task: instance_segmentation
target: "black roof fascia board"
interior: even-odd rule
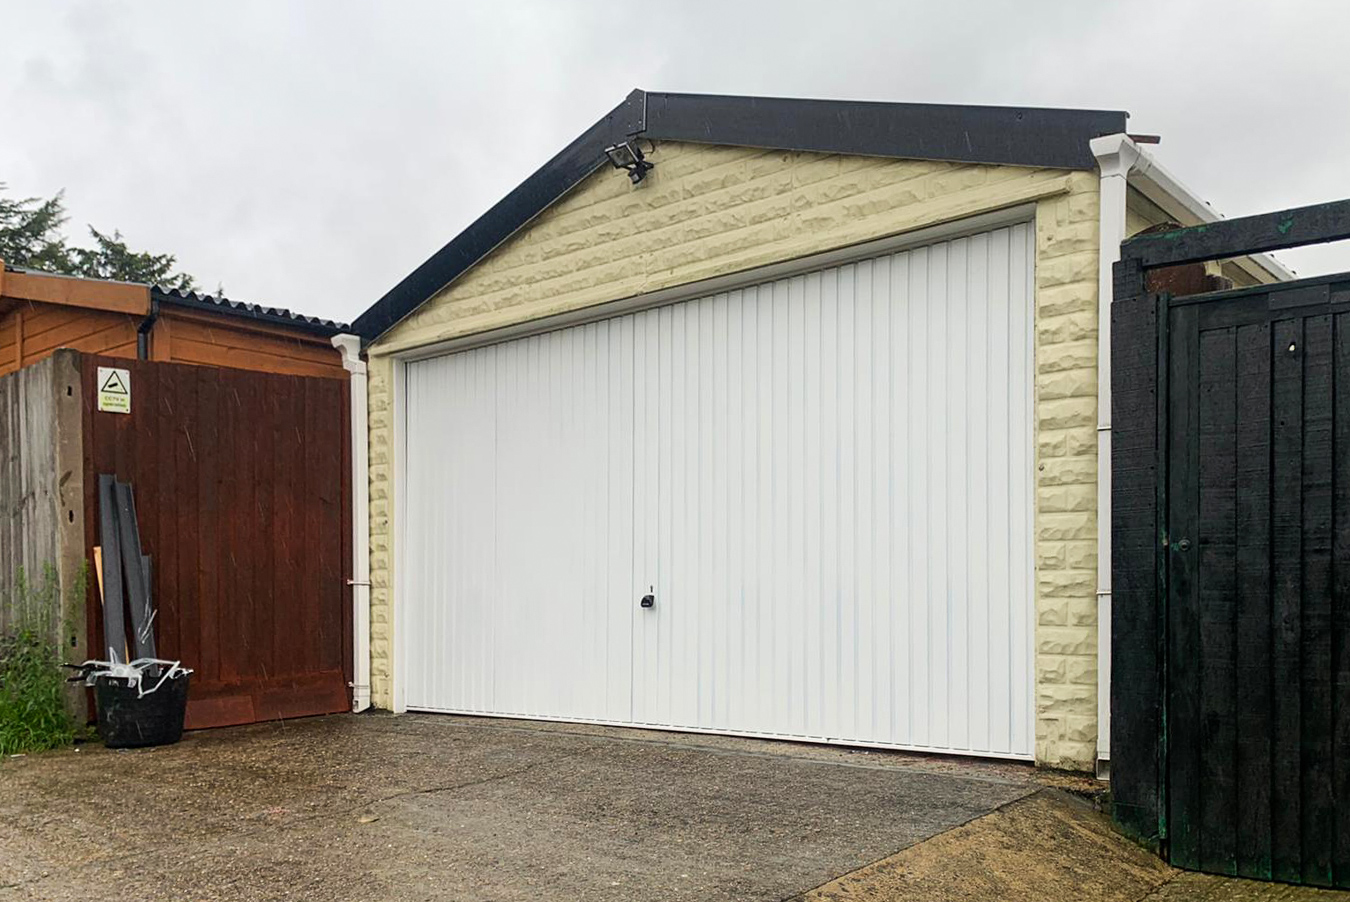
[[[604,149],[643,130],[642,112],[645,99],[643,92],[634,89],[625,100],[588,129],[393,288],[352,323],[354,331],[368,342],[378,337],[463,273],[606,162]]]
[[[604,148],[637,134],[650,139],[883,157],[1086,170],[1096,165],[1088,143],[1092,137],[1126,131],[1126,112],[791,99],[644,92],[636,89],[628,97],[394,287],[352,323],[353,330],[368,343],[385,333],[605,163]]]
[[[646,138],[815,152],[957,162],[1088,170],[1097,166],[1088,141],[1097,136],[1125,132],[1127,117],[1125,112],[982,106],[968,106],[655,93],[647,95]]]

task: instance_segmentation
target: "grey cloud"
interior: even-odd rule
[[[451,3],[257,2],[218,4],[68,0],[40,4],[3,0],[7,48],[0,56],[0,178],[25,195],[67,189],[73,227],[120,228],[138,246],[172,252],[209,287],[222,280],[234,297],[351,319],[633,88],[919,101],[1125,108],[1133,130],[1162,133],[1162,161],[1228,216],[1349,196],[1350,73],[1336,65],[1350,10],[1334,3],[1152,2],[899,3],[889,0],[646,3],[548,2]],[[1282,258],[1304,273],[1350,269],[1350,248],[1330,246],[1287,253]]]

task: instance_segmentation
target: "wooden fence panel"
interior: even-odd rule
[[[188,705],[189,729],[349,710],[351,657],[349,386],[344,379],[290,376],[178,364],[91,358],[84,359],[86,484],[93,485],[99,473],[113,473],[134,486],[144,551],[152,557],[157,639],[161,656],[179,660],[196,671]],[[97,412],[95,379],[98,365],[124,367],[131,372],[131,414]],[[98,541],[96,496],[86,490],[85,516],[89,551]],[[101,643],[99,618],[90,618],[90,639]]]
[[[28,606],[35,591],[48,593],[41,614],[49,618],[49,628],[65,659],[79,661],[86,657],[84,610],[81,586],[84,575],[84,519],[80,515],[84,489],[81,456],[81,403],[78,354],[61,351],[37,363],[0,378],[0,635],[21,616],[19,606]],[[82,720],[86,713],[84,693],[72,687],[67,700],[72,714]]]

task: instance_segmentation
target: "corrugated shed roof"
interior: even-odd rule
[[[265,322],[302,328],[320,334],[335,335],[349,330],[348,324],[297,313],[285,308],[263,306],[195,292],[185,292],[179,289],[166,289],[160,286],[151,286],[152,297],[160,302],[209,312],[242,317]]]

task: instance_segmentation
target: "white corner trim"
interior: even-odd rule
[[[402,606],[399,596],[399,579],[404,570],[404,512],[407,508],[406,484],[404,478],[407,465],[407,433],[406,402],[407,366],[405,362],[395,357],[391,361],[391,445],[393,460],[389,524],[389,537],[393,544],[386,588],[388,599],[389,653],[392,659],[388,666],[392,711],[399,714],[407,712],[404,649],[407,641],[402,626]]]
[[[350,374],[349,392],[350,396],[353,560],[351,578],[353,614],[353,660],[352,711],[359,712],[368,709],[371,703],[370,678],[370,609],[368,417],[367,365],[360,357],[360,338],[349,333],[332,337],[332,345],[342,353],[344,367]]]

